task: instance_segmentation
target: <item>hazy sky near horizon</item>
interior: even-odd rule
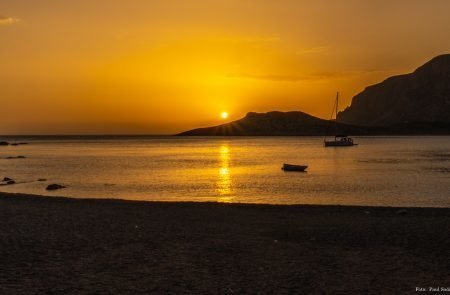
[[[250,111],[299,110],[324,118],[329,118],[336,90],[342,93],[342,108],[348,105],[355,94],[389,76],[409,72],[435,56],[450,52],[450,24],[448,20],[449,0],[335,0],[160,0],[76,0],[0,0],[0,134],[43,134],[172,133],[192,128],[223,123],[219,114],[224,111],[230,112],[230,120],[238,119]]]

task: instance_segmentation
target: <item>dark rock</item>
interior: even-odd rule
[[[23,159],[27,157],[24,156],[10,156],[6,157],[6,159]]]
[[[39,178],[37,181],[43,182],[48,180],[44,178]]]
[[[7,185],[11,185],[17,183],[13,180],[8,181],[6,183]]]
[[[358,135],[363,135],[368,133],[367,128],[363,128],[345,124],[338,123],[334,121],[324,120],[299,111],[285,112],[272,111],[274,112],[262,113],[249,112],[243,119],[221,125],[212,127],[195,129],[177,135],[190,136],[258,136],[264,135],[283,136],[302,136],[325,135],[345,134]]]
[[[46,190],[56,190],[65,188],[65,186],[58,184],[51,184],[47,186]]]
[[[18,146],[20,144],[16,143],[13,143],[10,145],[14,146]]]
[[[4,177],[2,181],[5,182],[10,181],[14,180],[8,177]]]
[[[338,114],[337,118],[338,122],[364,126],[391,126],[418,123],[435,123],[446,124],[450,123],[450,53],[436,57],[422,66],[412,73],[398,76],[391,77],[378,84],[367,87],[364,91],[355,96],[352,101],[351,106]]]
[[[0,146],[4,146],[9,145],[9,143],[4,141],[0,141]]]
[[[399,215],[405,215],[409,212],[405,209],[401,209],[397,211],[396,214]]]

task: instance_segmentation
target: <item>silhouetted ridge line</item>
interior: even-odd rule
[[[261,113],[250,112],[243,118],[239,120],[216,126],[196,129],[177,134],[180,135],[203,136],[262,136],[266,135],[279,136],[296,136],[333,135],[337,133],[356,134],[361,135],[368,134],[367,128],[363,128],[321,119],[299,111],[284,112],[274,111],[273,112]]]
[[[413,73],[390,77],[382,82],[368,87],[362,92],[355,96],[352,100],[351,106],[339,113],[337,118],[339,122],[350,124],[365,126],[390,126],[426,124],[432,125],[450,123],[450,54],[437,56],[417,69]]]
[[[275,111],[266,113],[249,112],[244,118],[233,122],[212,127],[195,129],[178,134],[181,135],[210,136],[240,136],[244,135],[253,136],[317,136],[341,134],[354,135],[390,135],[413,134],[450,134],[450,53],[436,57],[420,67],[412,73],[390,77],[378,84],[368,86],[365,90],[354,97],[351,106],[338,114],[337,121],[330,121],[317,118],[300,111],[282,112]]]

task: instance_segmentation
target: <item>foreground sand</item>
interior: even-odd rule
[[[238,294],[247,293],[280,294],[413,294],[416,287],[450,286],[450,209],[407,209],[406,214],[398,214],[398,208],[376,208],[333,206],[283,206],[200,203],[155,203],[106,200],[81,200],[14,195],[0,193],[0,294],[32,294],[41,293],[64,294],[88,294],[201,293]]]

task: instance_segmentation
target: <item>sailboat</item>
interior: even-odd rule
[[[358,145],[354,143],[353,139],[349,137],[346,135],[337,135],[331,140],[324,139],[324,146],[327,147],[344,147]],[[333,108],[333,112],[331,116],[331,119],[333,119],[333,115],[335,114],[337,120],[338,107],[339,99],[339,92],[337,92],[336,98],[335,105]]]

